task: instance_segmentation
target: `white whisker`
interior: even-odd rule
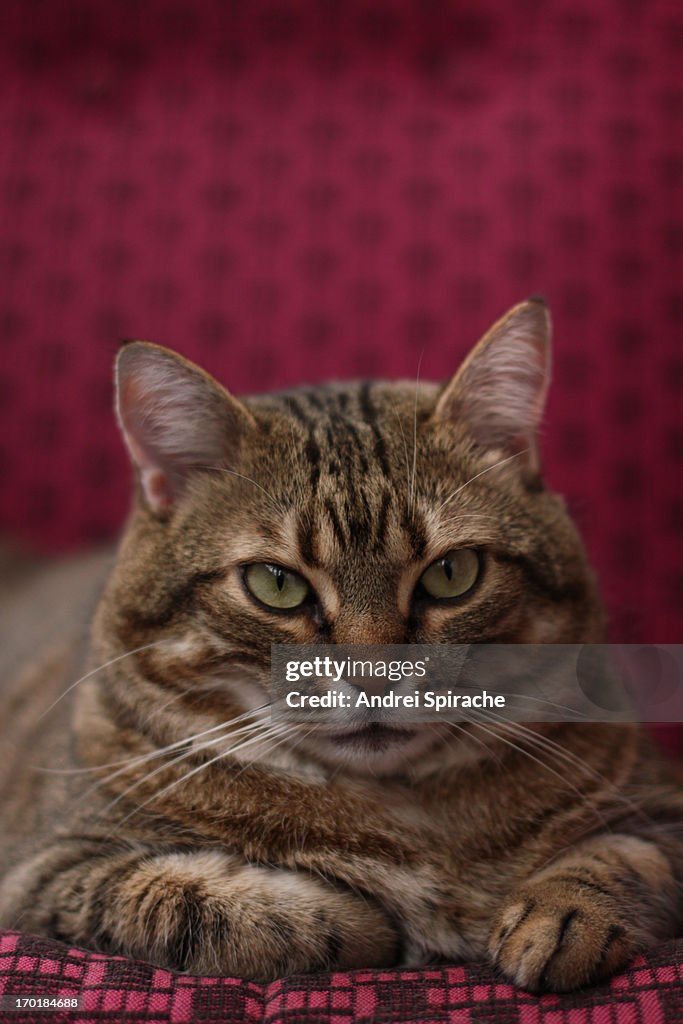
[[[494,470],[499,468],[530,451],[530,449],[526,448],[487,467],[476,474],[461,485],[436,509],[437,514],[459,494],[468,486],[484,475]]]
[[[220,736],[200,745],[181,752],[178,756],[147,773],[122,790],[99,814],[103,815],[107,813],[131,792],[159,774],[174,767],[193,756],[197,756],[212,747],[231,738],[236,738],[256,732],[264,723],[252,723],[237,730]],[[123,774],[119,771],[104,782],[110,782],[117,775]],[[228,753],[235,749],[231,747],[225,752]],[[97,788],[98,782],[91,790]]]
[[[416,479],[417,453],[417,410],[420,372],[422,360],[424,355],[424,348],[419,357],[416,377],[413,416],[413,460],[412,475],[410,487],[410,502],[409,507],[412,514],[414,504],[415,489]]]
[[[200,772],[207,769],[212,765],[226,757],[231,756],[255,742],[267,740],[274,736],[276,737],[287,731],[280,726],[272,726],[262,735],[256,735],[234,747],[220,753],[208,761],[197,766],[187,773],[166,786],[148,798],[130,812],[117,824],[117,828],[121,827],[126,821],[149,805],[153,800],[161,798],[179,785],[183,784]],[[105,815],[123,794],[122,793],[112,804],[107,806],[100,814]],[[145,782],[146,778],[139,781]]]
[[[252,716],[270,706],[266,703],[210,728],[181,739],[148,753],[84,768],[60,769],[55,769],[39,766],[32,766],[35,770],[48,773],[66,775],[89,774],[108,768],[141,764],[161,756],[204,736],[237,724],[247,718]],[[105,783],[111,780],[114,776],[110,776],[101,781]]]
[[[410,481],[410,465],[407,442],[401,420],[397,409],[394,406],[393,411],[399,427],[403,443],[406,467],[406,485],[409,495]]]
[[[500,727],[507,727],[524,733],[526,741],[566,764],[570,768],[584,773],[605,786],[610,792],[610,796],[625,804],[629,810],[647,814],[635,802],[629,799],[627,795],[620,791],[616,783],[598,771],[587,761],[561,745],[548,736],[537,732],[521,723],[510,722],[492,712],[490,716],[496,718]]]
[[[289,511],[283,503],[281,499],[279,499],[258,482],[252,478],[229,468],[209,465],[204,465],[198,468],[200,468],[228,474],[236,477],[250,483],[263,493],[270,501],[274,509],[280,516],[285,517]],[[298,512],[294,510],[296,516],[301,522],[301,518]]]
[[[475,725],[494,738],[502,742],[517,752],[528,758],[538,765],[545,771],[553,775],[576,794],[582,804],[585,803],[585,794],[566,777],[520,745],[507,738],[499,731],[497,724],[490,728],[483,723],[478,712],[472,712],[480,717],[468,719]],[[590,807],[603,826],[609,828],[609,824],[596,808]],[[486,717],[490,717],[487,713]]]
[[[148,762],[180,748],[188,746],[188,750],[183,750],[179,755],[138,780],[120,794],[118,799],[153,776],[171,767],[185,759],[201,752],[225,740],[239,736],[244,733],[253,731],[263,726],[263,721],[249,722],[238,729],[232,728],[238,719],[203,731],[191,737],[177,741],[167,747],[127,762],[121,768],[95,783],[78,798],[77,804],[98,789],[106,786],[132,768],[136,768]],[[192,745],[197,739],[220,730],[229,730],[197,746]]]
[[[162,640],[146,644],[130,651],[124,653],[91,670],[73,683],[45,710],[38,717],[38,722],[46,715],[70,692],[77,686],[106,668],[126,658],[130,657],[143,651],[163,645],[172,642],[171,638],[167,638]]]

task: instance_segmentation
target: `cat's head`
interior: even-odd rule
[[[336,384],[238,400],[196,366],[166,349],[139,341],[123,347],[117,365],[118,418],[137,474],[137,496],[113,577],[100,610],[95,635],[108,658],[141,649],[119,664],[129,678],[129,705],[161,741],[215,726],[268,701],[270,643],[574,643],[600,640],[603,617],[583,548],[561,499],[544,488],[536,440],[549,378],[550,322],[546,304],[533,299],[517,306],[493,326],[446,385],[375,382]],[[437,741],[434,730],[422,728],[394,737],[298,736],[299,749],[325,762],[351,764],[358,770],[393,771]]]

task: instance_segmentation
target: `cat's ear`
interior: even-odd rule
[[[121,350],[116,361],[116,403],[118,418],[125,441],[138,473],[145,500],[153,511],[158,512],[168,508],[181,494],[190,472],[203,467],[219,467],[235,457],[241,440],[255,425],[250,412],[210,376],[198,367],[170,350],[148,342],[128,342]]]
[[[528,465],[537,468],[537,433],[543,412],[550,374],[551,323],[548,308],[543,300],[533,298],[514,307],[493,326],[474,348],[439,397],[436,412],[436,418],[461,423],[476,443],[485,448],[512,455],[519,454]]]

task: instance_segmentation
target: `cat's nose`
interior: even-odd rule
[[[395,688],[396,683],[383,677],[378,678],[372,677],[368,677],[360,680],[348,679],[345,681],[358,693],[363,692],[370,696],[378,696],[382,697]]]

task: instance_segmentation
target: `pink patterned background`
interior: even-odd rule
[[[4,0],[0,44],[0,527],[48,550],[63,550],[111,534],[127,507],[129,474],[111,413],[111,362],[120,337],[144,336],[180,349],[241,393],[332,377],[380,375],[444,378],[487,325],[509,305],[532,292],[547,296],[556,321],[555,377],[544,443],[549,480],[567,494],[601,573],[617,639],[680,642],[683,607],[683,133],[683,11],[678,0],[461,0],[249,2]]]

